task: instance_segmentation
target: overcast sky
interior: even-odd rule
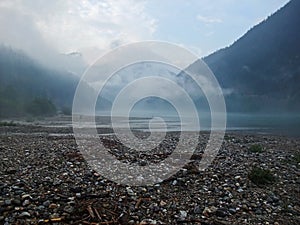
[[[252,27],[286,4],[289,0],[164,0],[121,0],[117,1],[101,0],[23,0],[0,0],[0,42],[22,49],[34,56],[39,57],[56,52],[65,53],[80,51],[87,62],[91,62],[99,55],[116,46],[134,41],[149,40],[159,40],[173,42],[185,46],[202,57],[218,49],[229,45]]]

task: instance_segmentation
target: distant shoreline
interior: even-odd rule
[[[230,114],[228,115],[226,133],[241,133],[259,135],[269,135],[293,137],[300,137],[300,116],[296,115],[289,117],[285,115],[262,115]],[[29,126],[49,127],[50,129],[61,128],[61,130],[67,130],[72,132],[72,116],[57,115],[59,116],[40,118],[36,118],[29,120],[26,118],[17,118],[3,119],[2,122],[9,123],[11,122],[17,125]],[[139,131],[149,131],[148,128],[150,117],[130,117],[130,125],[131,129]],[[96,116],[96,121],[97,129],[101,130],[112,130],[110,116]],[[179,121],[174,117],[167,118],[168,130],[172,132],[181,131],[181,126]],[[204,125],[200,123],[200,131],[210,132],[209,121],[204,121]],[[119,117],[119,129],[126,123],[128,123],[128,118]],[[187,126],[182,129],[184,131],[199,131]],[[160,132],[160,124],[157,124],[157,128],[154,131]],[[86,124],[87,128],[90,125]]]

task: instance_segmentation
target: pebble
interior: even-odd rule
[[[210,206],[212,207],[205,207],[205,208],[202,213],[206,215],[208,214],[212,214],[216,212],[217,210],[218,209],[214,206]]]
[[[198,162],[198,155],[194,161],[169,179],[150,186],[135,187],[122,185],[112,182],[90,168],[78,153],[76,144],[73,138],[42,136],[0,136],[0,171],[5,171],[0,177],[0,224],[31,224],[48,219],[65,219],[71,224],[89,216],[88,206],[92,207],[94,214],[98,211],[101,216],[101,221],[95,216],[90,222],[101,223],[122,217],[122,224],[177,224],[183,220],[199,221],[199,224],[265,224],[265,220],[271,224],[278,225],[276,218],[291,224],[297,224],[299,205],[294,191],[299,189],[297,165],[289,167],[288,160],[294,151],[299,149],[300,142],[293,139],[288,142],[283,137],[257,136],[233,134],[229,139],[225,141],[213,163],[204,171],[195,173],[191,170]],[[247,176],[253,165],[271,169],[276,175],[277,182],[260,187],[252,183]],[[145,154],[140,158],[136,158],[135,153],[113,142],[112,145],[117,157],[128,157],[123,162],[132,162],[135,166],[160,162],[160,158]],[[263,143],[266,150],[263,154],[250,154],[247,149],[254,143]],[[157,154],[162,155],[171,153],[170,147],[163,144],[162,148],[157,150]],[[8,167],[17,169],[18,173],[5,173]],[[29,156],[24,159],[24,152],[19,149],[29,149]],[[200,149],[195,152],[201,157],[202,146],[206,144],[201,142]],[[108,141],[114,139],[107,136]],[[285,202],[286,208],[282,207]]]
[[[28,199],[32,199],[31,195],[27,194],[25,194],[21,196],[22,200],[30,198]]]
[[[72,206],[66,205],[68,206],[65,206],[63,210],[68,213],[70,214],[74,211],[74,207]]]
[[[200,214],[202,212],[200,207],[199,206],[195,206],[194,210],[192,211],[196,214]]]
[[[234,208],[229,208],[228,212],[229,210],[229,213],[234,214],[236,213],[236,209]]]
[[[12,204],[12,201],[10,199],[6,199],[4,202],[4,204],[8,206]]]
[[[81,197],[81,193],[76,193],[76,197],[79,198]]]
[[[29,217],[31,216],[30,213],[25,211],[26,212],[22,212],[21,215],[20,213],[18,217],[20,218]]]
[[[30,203],[31,202],[27,199],[25,199],[22,205],[24,206],[28,206]]]
[[[47,199],[44,203],[43,201],[43,206],[48,207],[50,207],[48,206],[52,203],[48,200]]]
[[[130,187],[126,187],[126,188],[128,195],[133,196],[137,195],[136,194]]]
[[[57,204],[51,203],[48,208],[50,209],[54,209],[58,207],[58,205]]]
[[[180,217],[181,219],[185,219],[187,216],[187,212],[183,210],[180,210]]]
[[[16,198],[12,199],[12,204],[17,205],[15,206],[20,206],[22,203],[20,198]]]
[[[255,214],[260,215],[262,214],[262,210],[261,209],[257,209],[255,212]]]
[[[228,215],[228,211],[227,213],[226,209],[222,208],[218,209],[217,209],[215,213],[217,215],[215,216],[222,217],[226,217]]]
[[[249,209],[249,207],[245,204],[243,204],[241,208],[246,211],[250,210]]]

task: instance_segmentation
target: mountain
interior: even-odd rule
[[[300,18],[300,0],[292,0],[275,13],[262,22],[251,29],[243,36],[230,46],[220,50],[204,58],[204,60],[214,73],[222,88],[232,91],[225,96],[228,111],[245,112],[299,112],[300,108],[300,28],[299,24]]]
[[[41,102],[42,98],[46,101],[48,100],[59,109],[63,107],[70,107],[72,102],[74,92],[78,82],[78,78],[68,73],[47,69],[26,55],[24,52],[13,49],[9,47],[1,46],[0,51],[0,116],[20,116],[26,114],[27,111],[31,112],[30,107],[34,103]]]
[[[70,112],[75,91],[80,78],[71,72],[60,71],[47,68],[31,58],[21,51],[5,46],[0,46],[0,117],[24,116],[29,115],[37,116],[40,115],[52,115],[61,110]],[[89,96],[95,91],[86,84],[85,90],[86,96],[81,96],[85,99],[89,99]],[[98,107],[101,108],[105,108],[111,103],[104,99]]]

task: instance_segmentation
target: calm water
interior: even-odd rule
[[[246,132],[262,134],[271,134],[300,137],[300,115],[288,115],[284,114],[278,115],[266,115],[235,114],[231,113],[227,115],[227,123],[226,130],[229,131]],[[199,130],[197,126],[191,122],[181,124],[180,120],[175,116],[163,116],[164,123],[162,120],[152,120],[151,127],[151,131],[161,131],[166,128],[169,131],[197,131]],[[131,119],[119,117],[116,124],[118,128],[125,128],[127,123],[129,123],[131,129],[143,130],[144,131],[149,131],[149,123],[154,117],[150,116],[146,117],[145,116],[137,117],[138,116],[130,118]],[[35,122],[35,124],[51,127],[72,127],[72,121],[71,117],[65,117],[63,118],[51,118],[46,120]],[[200,130],[203,131],[207,131],[211,130],[210,122],[211,123],[209,114],[200,114]],[[107,116],[100,116],[96,118],[98,128],[110,128],[111,126],[110,118]],[[93,125],[91,124],[85,124],[88,127]]]
[[[278,115],[260,115],[238,114],[228,114],[227,118],[228,122],[227,129],[230,130],[240,130],[242,129],[252,131],[256,133],[260,133],[275,134],[289,136],[296,136],[300,137],[300,115],[293,114],[293,115],[284,114]]]
[[[226,130],[231,131],[239,131],[255,133],[268,134],[272,134],[292,136],[300,136],[300,115],[260,115],[238,114],[234,114],[232,113],[227,115],[227,123]],[[198,130],[198,127],[191,123],[181,124],[180,120],[176,117],[165,117],[164,121],[167,126],[167,131],[178,131],[182,130],[189,131],[193,131]],[[125,124],[129,122],[131,129],[149,130],[149,121],[153,118],[139,118],[131,118],[128,122],[128,119],[120,120],[118,124],[121,127],[125,126]],[[211,129],[210,123],[211,121],[209,115],[201,115],[200,118],[200,130],[206,131]],[[159,121],[155,121],[152,125],[151,129],[155,131],[160,131],[165,128],[164,123]]]

